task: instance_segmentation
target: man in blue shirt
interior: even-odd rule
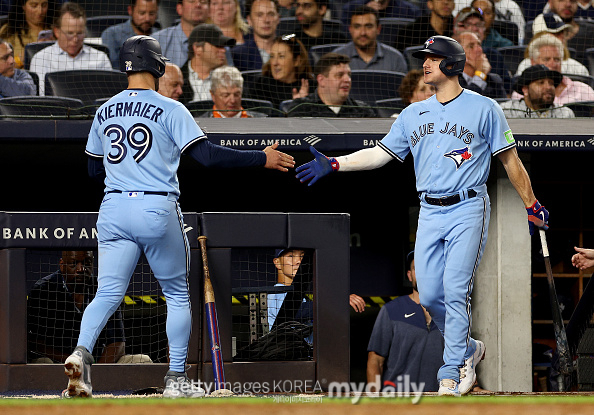
[[[444,338],[429,314],[420,303],[417,286],[413,251],[407,255],[407,276],[412,285],[413,289],[411,294],[399,297],[389,302],[380,310],[372,332],[368,347],[367,380],[369,384],[376,384],[379,376],[383,387],[396,387],[400,382],[398,378],[408,375],[411,384],[415,384],[417,389],[425,392],[438,390],[437,373],[443,362]]]
[[[104,30],[101,35],[102,43],[108,47],[110,52],[110,58],[113,68],[117,69],[119,65],[119,53],[121,46],[126,39],[135,35],[151,35],[155,30],[155,25],[158,15],[159,0],[130,0],[128,7],[128,12],[130,19],[126,22],[112,26]]]
[[[30,74],[23,70],[15,68],[14,52],[10,44],[2,39],[0,39],[0,97],[20,96],[31,95],[36,95],[36,88],[33,80]]]
[[[164,56],[181,68],[186,62],[188,58],[188,38],[193,29],[198,25],[207,21],[209,17],[209,0],[178,0],[176,7],[176,11],[180,17],[180,22],[176,25],[155,32],[152,36],[160,43],[162,50]]]
[[[352,13],[349,27],[349,31],[352,41],[334,50],[334,52],[346,55],[350,57],[350,66],[351,70],[359,70],[366,69],[392,71],[406,73],[408,68],[405,58],[401,52],[394,48],[377,41],[377,38],[381,30],[381,26],[379,20],[379,15],[377,11],[367,6],[361,6]]]

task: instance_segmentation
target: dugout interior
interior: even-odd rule
[[[190,294],[192,299],[193,321],[188,358],[190,378],[213,382],[211,359],[203,309],[201,255],[196,239],[199,234],[206,235],[210,270],[216,298],[222,350],[227,382],[237,391],[258,392],[249,388],[268,388],[270,392],[289,392],[296,388],[315,387],[324,389],[328,381],[349,381],[349,214],[233,213],[184,214],[187,233],[191,246]],[[65,383],[62,364],[32,364],[27,329],[27,296],[36,281],[57,270],[62,250],[96,250],[95,213],[19,213],[1,212],[0,224],[14,236],[29,232],[30,238],[2,239],[0,250],[0,283],[4,306],[0,315],[0,331],[11,334],[3,337],[0,343],[0,390],[61,390]],[[307,247],[307,255],[300,269],[305,279],[303,294],[312,301],[311,323],[313,346],[307,356],[271,360],[266,358],[246,359],[234,358],[234,345],[250,344],[249,306],[247,316],[234,302],[238,288],[259,291],[270,288],[271,276],[268,263],[276,248]],[[160,386],[167,367],[167,343],[165,333],[165,305],[158,285],[145,260],[142,256],[120,309],[126,336],[126,354],[142,353],[151,357],[152,364],[128,364],[125,371],[121,364],[97,364],[93,366],[93,386],[96,391],[131,390]],[[261,338],[263,325],[259,325],[254,340]],[[294,317],[290,308],[288,319]],[[93,275],[97,274],[95,261]]]

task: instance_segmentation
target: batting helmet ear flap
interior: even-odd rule
[[[455,76],[460,74],[463,72],[465,64],[465,59],[461,61],[462,60],[453,61],[447,58],[440,62],[439,67],[443,73],[447,76]]]

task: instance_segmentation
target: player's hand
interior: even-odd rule
[[[274,169],[282,171],[287,172],[289,168],[294,168],[295,164],[294,159],[292,156],[276,150],[279,144],[277,140],[272,146],[268,146],[263,150],[266,155],[266,163],[264,167],[270,169]]]
[[[549,225],[548,227],[549,212],[537,201],[530,207],[526,208],[528,216],[529,225],[529,229],[530,235],[534,235],[535,228],[541,228],[548,231]]]
[[[297,174],[296,177],[303,183],[309,181],[308,186],[312,185],[321,178],[334,171],[338,171],[339,167],[338,163],[335,158],[329,158],[318,151],[312,146],[310,146],[310,152],[314,155],[315,159],[298,167],[296,170]]]
[[[350,294],[349,299],[349,303],[352,308],[357,312],[360,313],[364,311],[366,306],[365,301],[363,298],[355,294]]]
[[[583,270],[594,266],[594,249],[589,249],[574,247],[577,253],[573,255],[571,260],[573,265],[577,268]]]

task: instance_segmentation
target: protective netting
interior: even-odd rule
[[[234,249],[232,261],[233,280],[232,285],[232,320],[233,326],[232,335],[233,347],[232,354],[235,361],[274,360],[310,360],[313,356],[313,274],[311,266],[311,253],[302,249],[252,249]]]
[[[94,252],[67,251],[28,250],[26,262],[27,276],[27,347],[29,363],[59,363],[64,361],[76,347],[83,313],[97,291],[97,261]],[[165,300],[145,258],[142,257],[135,270],[123,301],[100,334],[92,352],[97,363],[166,363],[168,348],[165,328],[166,316],[166,307]]]
[[[434,88],[423,83],[422,60],[411,56],[433,35],[453,36],[464,47],[467,63],[459,76],[462,86],[499,101],[509,118],[592,116],[594,101],[594,5],[586,0],[427,0],[279,0],[186,0],[88,1],[76,3],[53,0],[7,0],[0,3],[0,38],[7,42],[0,44],[0,117],[91,118],[99,105],[127,86],[127,76],[119,71],[119,49],[126,38],[141,33],[156,37],[170,63],[159,83],[159,93],[183,102],[196,117],[267,117],[292,116],[337,117],[393,117],[409,104],[433,95]],[[538,70],[524,71],[536,64],[546,65]]]

